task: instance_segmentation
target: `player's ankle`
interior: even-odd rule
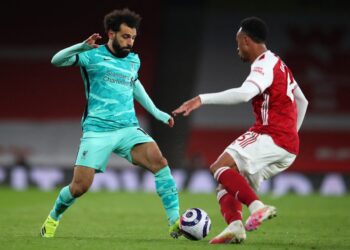
[[[256,200],[252,202],[251,203],[248,207],[251,214],[260,209],[264,207],[265,206],[264,203],[259,200]]]

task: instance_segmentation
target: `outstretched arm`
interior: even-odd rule
[[[171,113],[175,116],[181,114],[187,116],[194,110],[198,108],[203,104],[212,104],[231,105],[244,102],[247,102],[259,93],[259,88],[254,84],[250,82],[244,82],[241,87],[237,88],[233,88],[228,90],[216,93],[202,94],[189,100],[184,103],[178,108]]]
[[[52,64],[59,67],[66,66],[70,66],[74,64],[76,60],[76,54],[89,50],[93,48],[97,48],[99,45],[95,42],[99,39],[101,39],[101,36],[97,33],[95,33],[92,35],[82,43],[79,43],[64,49],[60,51],[54,55],[51,61]]]
[[[163,122],[164,123],[169,125],[169,127],[173,127],[174,125],[174,119],[168,114],[158,109],[153,102],[147,93],[139,80],[136,80],[135,84],[134,85],[134,98],[151,114],[157,119]]]
[[[299,131],[300,128],[303,122],[306,112],[308,104],[308,102],[306,98],[300,88],[301,87],[297,87],[294,91],[294,93],[297,109],[297,130]]]

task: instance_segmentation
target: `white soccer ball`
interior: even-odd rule
[[[183,235],[187,238],[191,240],[200,240],[206,237],[210,231],[211,227],[211,221],[207,213],[203,210],[199,208],[190,208],[183,213],[180,218],[180,228],[183,232]]]

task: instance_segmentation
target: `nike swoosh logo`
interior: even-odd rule
[[[105,61],[112,60],[111,58],[104,58]]]

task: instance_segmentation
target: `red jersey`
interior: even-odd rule
[[[270,51],[266,51],[255,60],[251,66],[251,71],[246,81],[254,84],[259,88],[260,93],[252,99],[252,103],[255,117],[255,124],[248,130],[263,134],[268,134],[274,140],[275,144],[294,154],[298,154],[299,150],[299,139],[297,131],[297,109],[293,92],[297,85],[289,68],[285,65],[281,59]]]

